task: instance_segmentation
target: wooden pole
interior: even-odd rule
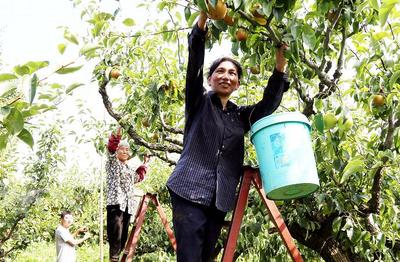
[[[100,262],[103,262],[104,260],[104,252],[103,237],[104,233],[103,230],[104,226],[103,221],[103,191],[104,193],[103,184],[103,156],[101,161],[100,180],[100,188],[99,207],[99,223],[100,227],[99,232],[99,238],[100,258]]]

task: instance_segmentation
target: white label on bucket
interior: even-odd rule
[[[270,135],[270,140],[272,148],[273,155],[275,166],[276,169],[284,167],[289,166],[289,158],[284,150],[286,139],[284,133],[277,133]]]

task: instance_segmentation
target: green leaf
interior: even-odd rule
[[[377,244],[378,249],[383,250],[385,247],[386,239],[385,235],[380,232],[379,232],[376,237],[377,237],[377,240],[379,240]]]
[[[354,232],[353,227],[352,227],[348,229],[347,228],[346,233],[348,238],[351,239],[353,238]]]
[[[7,116],[4,121],[4,124],[9,133],[13,135],[18,134],[23,128],[24,124],[24,120],[20,111],[15,108],[12,108],[10,112]]]
[[[36,74],[34,74],[31,80],[30,97],[30,103],[31,105],[33,101],[35,96],[38,84],[38,78]]]
[[[197,0],[197,6],[201,9],[199,10],[207,12],[208,10],[208,8],[205,2],[205,0]]]
[[[188,21],[189,20],[191,15],[191,11],[189,7],[187,5],[184,9],[184,12],[186,21]]]
[[[231,50],[232,54],[236,55],[237,56],[238,56],[239,44],[239,42],[235,41],[237,42],[233,42],[232,45]]]
[[[264,1],[262,5],[263,12],[266,16],[270,16],[271,12],[272,12],[273,4],[275,2],[271,1]]]
[[[135,21],[131,18],[126,18],[123,22],[123,24],[130,27],[135,25]]]
[[[75,83],[71,85],[66,89],[66,94],[70,94],[73,90],[80,86],[85,85],[82,83]]]
[[[65,52],[66,46],[66,45],[62,43],[58,45],[57,48],[60,54],[63,54]]]
[[[196,18],[198,17],[199,13],[200,12],[194,12],[194,14],[193,12],[187,22],[188,24],[188,26],[192,26]]]
[[[79,69],[83,67],[83,65],[75,67],[63,67],[57,70],[56,73],[61,74],[67,74],[72,73],[79,70]]]
[[[273,8],[273,12],[275,19],[279,22],[281,22],[283,18],[286,11],[284,10],[286,9],[280,8]]]
[[[317,39],[316,41],[315,31],[311,26],[307,25],[306,24],[303,28],[303,32],[302,37],[304,42],[308,47],[311,50],[313,50],[316,44]]]
[[[212,20],[212,22],[215,26],[217,28],[222,31],[228,30],[227,29],[227,25],[224,21],[223,23],[223,20]]]
[[[30,74],[30,70],[28,66],[24,65],[20,66],[21,65],[18,65],[14,67],[14,73],[15,71],[18,75],[22,76],[26,74]]]
[[[18,77],[13,74],[6,73],[4,74],[0,74],[0,82],[5,81],[16,79],[18,79],[16,78]]]
[[[0,135],[0,150],[4,149],[6,147],[8,140],[8,135],[7,133],[5,134]]]
[[[333,222],[332,225],[332,230],[334,234],[337,234],[340,230],[342,219],[342,217],[336,217]]]
[[[11,109],[9,106],[4,106],[0,108],[0,114],[4,116],[8,115],[10,113]]]
[[[323,116],[322,114],[319,114],[315,115],[314,119],[314,123],[317,130],[322,134],[324,133],[324,125]]]
[[[371,7],[377,11],[379,10],[379,4],[377,0],[369,0],[369,3]]]
[[[365,165],[363,160],[358,157],[359,158],[354,158],[348,162],[343,171],[342,178],[341,176],[340,183],[347,181],[350,176],[355,173],[360,172],[363,170]]]
[[[46,67],[50,64],[49,63],[48,61],[30,61],[25,64],[25,65],[29,67],[30,71],[31,74],[42,68]]]
[[[390,78],[389,83],[389,89],[392,89],[395,83],[396,83],[400,76],[400,70],[398,71],[397,71],[394,73],[393,74]]]
[[[38,107],[32,106],[27,110],[25,110],[21,111],[21,113],[24,119],[25,118],[30,117],[36,115],[40,113],[40,111],[36,108]]]
[[[79,43],[75,35],[71,34],[70,32],[66,30],[64,33],[64,38],[73,43],[77,45],[79,45]]]
[[[33,138],[31,134],[28,130],[24,128],[18,135],[18,138],[24,142],[32,148],[34,144],[34,142]]]
[[[95,51],[100,47],[96,45],[97,46],[91,45],[86,45],[82,47],[80,51],[80,55],[81,55],[89,57],[94,57],[95,53]]]
[[[234,9],[237,10],[239,9],[242,4],[242,0],[235,0],[233,1],[234,5]]]
[[[1,93],[1,97],[6,98],[9,96],[14,96],[15,93],[17,89],[18,88],[15,87],[11,88],[7,90],[2,94]]]
[[[107,45],[110,47],[121,37],[119,36],[115,36],[108,38]]]
[[[390,1],[383,2],[383,4],[379,10],[379,20],[381,25],[383,26],[386,22],[390,12],[394,9],[395,6],[397,1],[389,0]]]

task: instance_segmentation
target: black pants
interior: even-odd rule
[[[125,245],[128,235],[128,231],[130,219],[131,215],[127,211],[127,207],[123,213],[120,209],[118,205],[107,205],[107,233],[109,245],[109,252],[111,261],[119,261],[119,256]]]
[[[213,252],[217,241],[221,231],[226,213],[221,211],[216,208],[214,203],[210,207],[194,203],[182,198],[170,190],[171,199],[173,211],[173,222],[175,235],[177,243],[177,262],[206,262],[211,261]]]

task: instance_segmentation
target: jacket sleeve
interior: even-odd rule
[[[107,148],[110,154],[114,154],[116,150],[121,139],[121,137],[122,136],[118,135],[111,134],[108,141]]]
[[[147,172],[148,167],[144,164],[143,164],[141,165],[136,169],[136,173],[139,177],[139,181],[138,182],[144,181],[143,180]]]
[[[269,79],[267,86],[264,90],[263,97],[261,101],[254,105],[247,106],[241,107],[240,112],[242,120],[245,125],[245,130],[246,132],[250,130],[250,126],[258,120],[265,116],[272,114],[279,106],[282,100],[283,93],[287,91],[289,87],[289,82],[286,74],[275,69],[274,69],[273,73]]]
[[[205,42],[205,37],[207,32],[200,29],[196,23],[191,32],[188,39],[188,45],[189,55],[187,69],[185,91],[185,115],[187,120],[188,115],[192,113],[197,107],[200,103],[203,97],[205,90],[203,86],[203,68],[204,64]]]

